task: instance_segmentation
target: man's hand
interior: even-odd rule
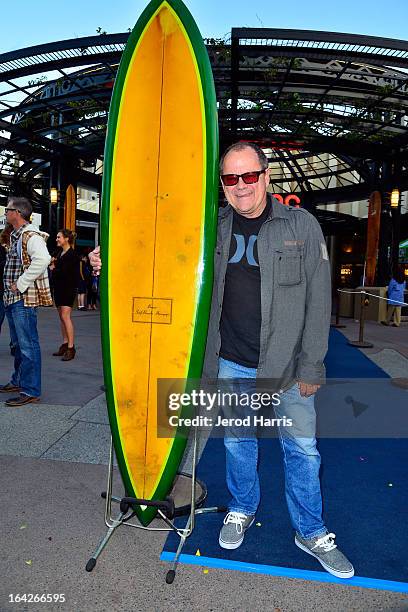
[[[321,385],[315,384],[310,384],[302,382],[298,382],[299,391],[301,396],[304,397],[309,397],[317,392]]]
[[[10,290],[15,294],[17,294],[18,293],[18,289],[16,284],[14,281],[10,286]]]
[[[100,246],[97,246],[93,251],[89,253],[88,257],[91,265],[93,269],[93,274],[95,275],[99,275],[102,266],[102,262],[100,256]]]

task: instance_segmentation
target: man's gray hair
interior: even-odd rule
[[[19,211],[21,215],[25,220],[30,221],[33,209],[31,203],[26,197],[9,196],[7,205],[14,208]]]
[[[231,152],[236,151],[241,151],[247,149],[252,149],[256,154],[258,158],[262,170],[267,169],[269,165],[268,160],[264,152],[260,146],[252,142],[248,142],[242,141],[233,144],[226,149],[220,158],[219,167],[220,174],[224,173],[223,172],[223,167],[226,156]]]

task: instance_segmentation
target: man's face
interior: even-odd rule
[[[258,182],[251,184],[245,184],[241,177],[236,185],[228,187],[223,185],[223,189],[227,200],[232,207],[241,215],[248,218],[255,218],[261,215],[266,205],[266,200],[267,186],[269,183],[269,168],[262,174],[260,174]],[[236,174],[240,175],[245,173],[262,169],[261,164],[255,151],[249,148],[230,152],[225,158],[223,166],[222,174]]]
[[[14,229],[17,227],[21,218],[19,211],[16,209],[12,202],[8,202],[5,210],[6,218],[6,222],[12,225]]]

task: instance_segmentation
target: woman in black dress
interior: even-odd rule
[[[49,267],[52,271],[52,275],[54,290],[54,300],[57,307],[61,325],[61,331],[63,343],[53,355],[62,357],[62,361],[67,361],[72,360],[75,356],[76,350],[74,344],[74,329],[71,317],[71,313],[77,290],[79,277],[79,259],[72,247],[75,239],[75,235],[71,230],[63,229],[58,232],[56,240],[57,245],[61,250]]]

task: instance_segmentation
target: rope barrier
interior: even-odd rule
[[[370,296],[381,300],[390,301],[389,298],[385,298],[362,290],[363,291],[352,291],[337,289],[338,292],[350,294],[361,294]],[[390,300],[394,303],[391,305],[396,306],[394,305],[408,306],[408,303],[397,301],[399,300]]]
[[[387,298],[373,294],[364,290],[347,290],[337,289],[338,293],[355,294],[359,294],[361,297],[360,312],[359,341],[348,341],[348,344],[357,348],[372,348],[374,344],[364,341],[364,313],[366,305],[365,300],[363,296],[368,296],[376,298],[380,300],[384,300],[389,303],[391,301],[393,306],[408,306],[408,304],[404,302],[397,300],[391,300]]]

